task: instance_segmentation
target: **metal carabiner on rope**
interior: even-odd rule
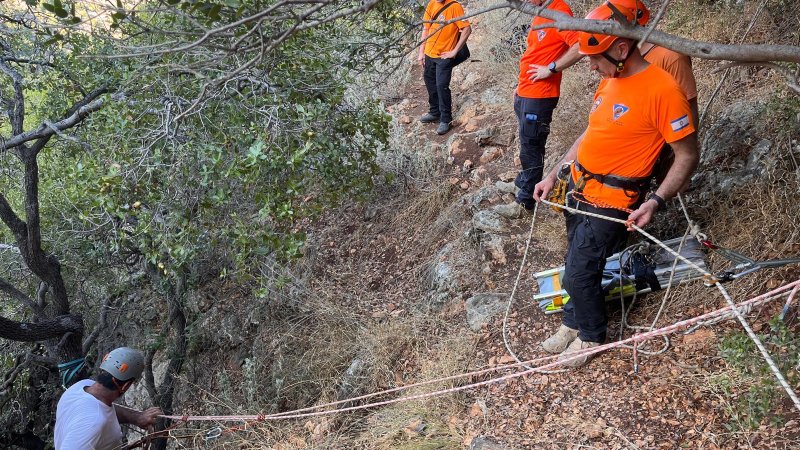
[[[209,441],[218,438],[222,435],[222,428],[218,426],[208,430],[205,434],[204,439],[205,441]]]

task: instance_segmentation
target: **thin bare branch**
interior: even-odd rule
[[[54,128],[60,131],[68,129],[78,124],[92,113],[102,108],[106,103],[105,98],[101,98],[81,107],[71,115],[57,122],[52,123],[53,127],[43,124],[34,130],[18,134],[3,142],[0,151],[5,151],[20,146],[27,142],[52,137],[55,133]]]
[[[34,300],[2,278],[0,278],[0,291],[5,292],[10,298],[14,299],[31,310],[38,319],[46,319],[45,313]]]

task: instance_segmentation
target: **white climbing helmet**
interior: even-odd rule
[[[104,370],[120,381],[126,381],[140,378],[144,368],[144,356],[140,351],[126,347],[121,347],[111,351],[105,355],[100,365],[100,369]]]

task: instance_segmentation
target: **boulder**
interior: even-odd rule
[[[484,151],[482,155],[480,156],[479,160],[481,164],[486,164],[497,159],[501,157],[503,153],[501,149],[497,147],[487,147]]]
[[[493,211],[487,210],[481,210],[473,215],[472,224],[473,229],[491,233],[494,232],[503,232],[507,231],[507,226],[504,222],[504,220],[500,215]]]
[[[491,321],[494,316],[504,311],[507,305],[508,298],[508,294],[490,293],[481,293],[473,296],[467,300],[465,305],[466,309],[467,322],[471,330],[475,332],[479,332],[483,325]]]
[[[507,256],[504,250],[504,243],[502,237],[495,234],[485,234],[481,240],[481,248],[484,254],[489,256],[490,259],[500,265],[505,265],[507,262]]]
[[[472,440],[467,450],[508,450],[508,448],[502,445],[492,438],[487,436],[478,436]]]

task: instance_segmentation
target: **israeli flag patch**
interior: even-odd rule
[[[677,132],[685,128],[690,125],[689,116],[685,115],[675,120],[671,121],[671,127],[673,132]]]

